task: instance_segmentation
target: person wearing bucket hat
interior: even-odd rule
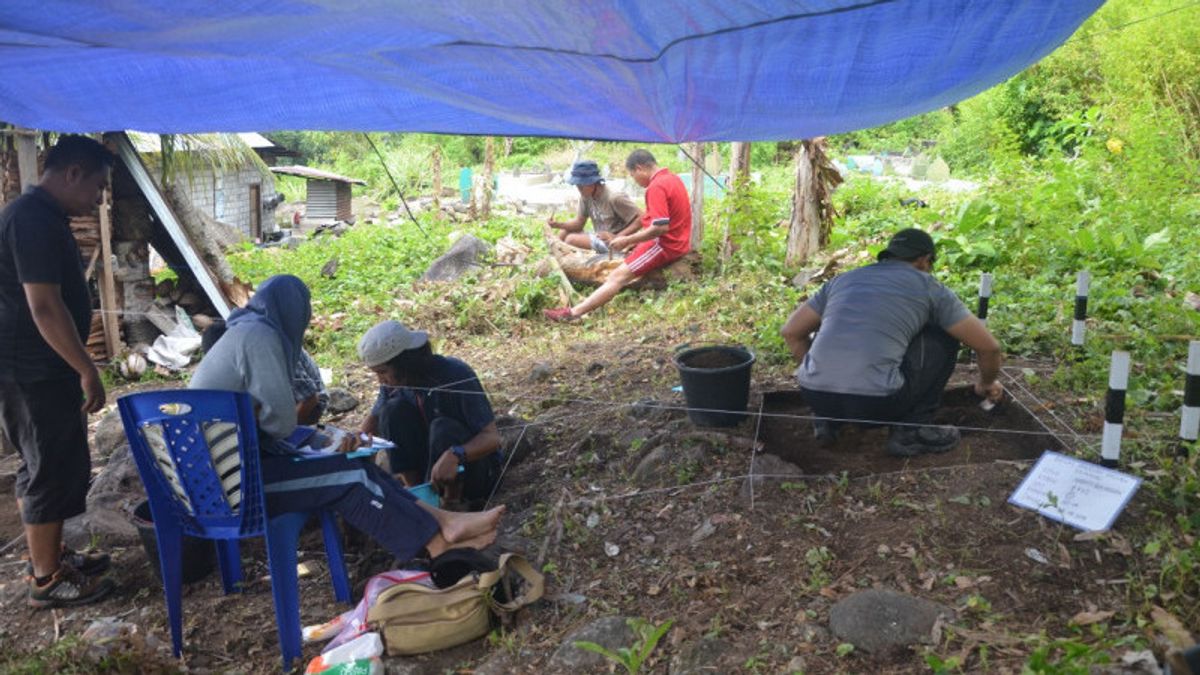
[[[362,431],[385,438],[396,445],[389,453],[390,469],[409,486],[431,481],[448,502],[465,501],[470,508],[480,505],[490,497],[500,475],[501,439],[490,402],[474,370],[460,359],[433,353],[427,332],[411,330],[398,321],[390,320],[376,324],[363,335],[358,345],[359,358],[377,377],[380,389],[376,402],[362,426]]]
[[[582,160],[573,165],[568,182],[576,187],[580,195],[579,207],[574,219],[563,222],[557,221],[552,217],[547,220],[547,226],[557,230],[559,239],[572,246],[605,254],[611,252],[607,244],[616,237],[632,234],[640,227],[641,211],[629,196],[624,193],[608,189],[596,161]],[[592,223],[593,230],[590,234],[583,231],[589,218]]]
[[[828,446],[835,442],[839,423],[849,420],[893,423],[886,450],[893,456],[905,457],[949,451],[960,440],[957,428],[932,425],[943,389],[954,370],[960,343],[972,348],[978,356],[978,372],[974,390],[977,395],[995,403],[1003,398],[1003,389],[997,380],[1002,359],[1001,347],[982,322],[971,313],[957,296],[930,275],[937,251],[930,234],[912,227],[896,233],[878,255],[876,263],[840,275],[831,280],[789,317],[781,332],[798,364],[796,375],[805,398],[818,419],[813,423],[818,440]]]
[[[616,237],[607,245],[615,251],[625,252],[624,261],[609,273],[603,284],[578,305],[544,310],[543,315],[549,320],[561,322],[573,321],[611,301],[624,287],[652,271],[666,266],[690,252],[692,224],[691,205],[687,190],[681,179],[667,168],[659,167],[653,155],[645,149],[636,149],[626,158],[626,167],[633,180],[646,189],[645,197],[646,211],[642,217],[641,228],[632,234]]]

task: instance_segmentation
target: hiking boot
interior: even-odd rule
[[[102,574],[110,568],[110,555],[106,553],[94,552],[78,552],[64,545],[60,557],[60,564],[67,564],[85,576],[97,576]],[[33,576],[34,572],[32,563],[27,560],[25,570],[26,576]]]
[[[814,419],[813,423],[814,437],[818,446],[824,448],[829,448],[835,445],[837,440],[837,424],[829,420],[819,419]]]
[[[579,318],[572,315],[570,307],[562,307],[562,308],[543,310],[543,314],[545,318],[552,321],[565,323],[577,320]]]
[[[924,454],[935,454],[949,451],[959,442],[961,435],[957,428],[949,426],[894,426],[891,431],[886,448],[889,455],[896,457],[912,457]]]
[[[97,602],[107,596],[115,587],[114,582],[106,577],[86,577],[70,565],[63,563],[60,567],[44,585],[38,585],[33,577],[28,578],[29,591],[28,602],[29,606],[36,608],[69,607]]]

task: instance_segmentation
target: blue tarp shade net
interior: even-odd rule
[[[434,2],[371,0],[6,0],[0,3],[0,120],[38,129],[83,132],[131,128],[162,133],[298,129],[423,131],[466,134],[539,135],[660,142],[794,139],[875,126],[960,101],[1019,72],[1063,43],[1103,0],[882,0],[789,2],[722,0],[438,0]]]

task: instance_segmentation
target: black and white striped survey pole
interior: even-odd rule
[[[1191,341],[1189,345],[1184,393],[1184,399],[1181,416],[1181,422],[1179,435],[1184,444],[1196,441],[1200,432],[1200,341]]]
[[[1080,271],[1077,276],[1076,291],[1073,322],[1072,322],[1071,345],[1080,346],[1084,345],[1085,325],[1087,313],[1087,305],[1090,282],[1090,274],[1086,271]]]
[[[987,321],[989,301],[992,294],[992,289],[993,275],[990,273],[981,273],[979,285],[978,304],[977,317],[986,324]]]
[[[1108,467],[1116,467],[1119,463],[1121,440],[1125,407],[1125,401],[1130,369],[1130,352],[1114,351],[1111,357],[1110,373],[1105,408],[1105,419],[1103,427],[1101,446],[1101,465]]]

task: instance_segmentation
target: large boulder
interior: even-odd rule
[[[95,430],[92,442],[92,450],[95,455],[101,458],[106,458],[110,456],[118,449],[128,443],[118,409],[114,409],[102,417]]]
[[[888,590],[870,589],[853,594],[835,604],[830,610],[830,628],[837,638],[854,645],[856,649],[869,653],[878,654],[932,641],[933,627],[940,616],[953,617],[953,610],[931,601]]]
[[[457,279],[474,267],[479,266],[481,259],[490,252],[491,248],[487,243],[470,234],[466,234],[458,239],[447,252],[433,262],[421,278],[425,281],[451,281]]]
[[[138,474],[136,465],[128,445],[123,445],[112,453],[104,467],[93,481],[88,493],[86,505],[87,510],[83,515],[67,521],[65,536],[71,544],[87,541],[97,536],[107,542],[131,542],[138,539],[138,533],[130,518],[133,509],[146,498],[144,487]]]
[[[708,452],[705,447],[698,445],[688,445],[680,446],[664,444],[654,448],[642,459],[634,470],[632,478],[635,484],[644,487],[680,482],[676,470],[681,470],[689,474],[697,473],[696,469],[708,461]]]
[[[752,490],[759,490],[763,488],[767,481],[782,482],[793,476],[803,476],[803,471],[797,466],[788,462],[773,454],[763,453],[755,456],[751,475],[742,483],[741,494],[742,498],[749,499]]]
[[[335,387],[336,388],[330,388],[327,392],[329,398],[328,409],[331,414],[343,414],[352,411],[360,405],[359,399],[347,389]]]
[[[610,616],[598,619],[575,631],[564,640],[555,652],[549,663],[551,672],[596,672],[607,669],[609,662],[603,655],[579,648],[575,643],[582,641],[591,642],[614,651],[631,645],[636,638],[625,617],[619,616]]]
[[[680,651],[671,659],[669,669],[670,675],[697,675],[730,672],[722,666],[722,662],[727,660],[732,651],[731,644],[719,638],[702,637],[698,640],[685,644]]]

